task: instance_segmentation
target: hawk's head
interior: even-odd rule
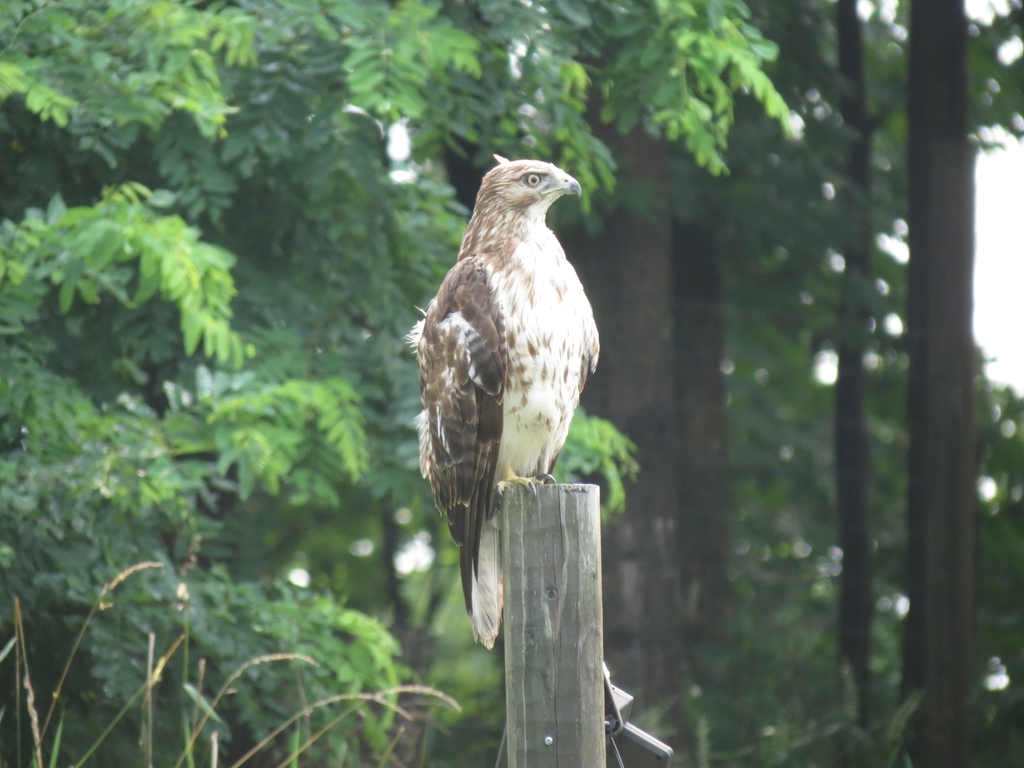
[[[476,207],[488,209],[498,208],[525,214],[530,218],[543,218],[551,204],[566,193],[581,195],[581,186],[575,179],[555,165],[537,160],[525,160],[509,161],[495,154],[499,164],[485,175],[478,193]]]

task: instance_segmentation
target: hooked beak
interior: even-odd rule
[[[579,182],[570,176],[566,176],[566,179],[563,184],[563,188],[569,193],[575,194],[576,196],[580,197],[582,191]]]

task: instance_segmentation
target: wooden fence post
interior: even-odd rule
[[[504,622],[508,768],[603,768],[605,763],[604,699],[599,490],[594,485],[547,485],[531,490],[512,486],[501,499],[503,540]]]

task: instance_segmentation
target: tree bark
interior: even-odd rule
[[[595,120],[594,132],[610,147],[620,167],[614,215],[604,216],[605,230],[592,238],[578,231],[562,239],[593,304],[603,344],[597,375],[592,377],[583,396],[590,410],[610,419],[636,443],[641,471],[638,481],[627,488],[627,510],[606,525],[603,538],[605,630],[605,654],[615,682],[636,696],[639,709],[679,699],[682,687],[683,625],[677,526],[679,487],[676,460],[677,438],[674,375],[671,227],[667,202],[666,147],[638,127],[625,136]],[[684,735],[686,718],[680,705],[665,714],[664,723]]]
[[[850,189],[844,196],[845,209],[853,224],[853,237],[849,247],[844,250],[845,264],[842,299],[839,315],[838,376],[835,391],[835,462],[839,540],[843,555],[840,589],[839,638],[841,659],[850,666],[856,688],[858,723],[866,729],[870,720],[870,633],[873,610],[871,551],[872,547],[868,503],[868,492],[871,469],[864,409],[864,354],[866,329],[869,317],[867,300],[871,285],[870,163],[872,126],[867,112],[861,23],[856,11],[856,0],[839,0],[837,7],[839,62],[843,91],[839,106],[845,122],[856,133],[847,165]]]
[[[682,593],[685,599],[687,640],[691,643],[717,641],[731,613],[732,591],[727,572],[730,548],[728,447],[726,437],[726,384],[721,367],[724,355],[721,275],[717,265],[714,235],[699,225],[673,224],[672,243],[676,321],[676,375],[679,433],[676,463],[680,478],[680,523],[682,562]]]
[[[970,766],[970,705],[973,675],[975,496],[976,470],[975,433],[975,358],[971,324],[973,251],[973,149],[968,139],[966,22],[962,0],[937,0],[912,3],[911,18],[909,127],[910,249],[907,338],[910,361],[908,384],[908,419],[910,435],[908,517],[908,574],[910,605],[904,644],[904,693],[923,690],[922,705],[905,739],[914,763],[934,768]]]

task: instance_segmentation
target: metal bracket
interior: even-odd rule
[[[617,688],[611,683],[609,670],[606,663],[602,662],[604,678],[605,704],[605,732],[610,736],[616,736],[622,732],[632,703],[633,697]]]
[[[609,669],[603,664],[605,687],[605,731],[607,735],[608,747],[606,754],[606,768],[668,768],[673,752],[672,748],[627,721],[635,698],[611,683]],[[495,768],[507,768],[507,733],[503,732]]]
[[[606,717],[605,722],[609,745],[606,758],[606,768],[667,768],[673,753],[672,748],[639,728],[628,721],[634,698],[611,682],[609,670],[605,664]],[[613,754],[616,762],[612,762]]]

